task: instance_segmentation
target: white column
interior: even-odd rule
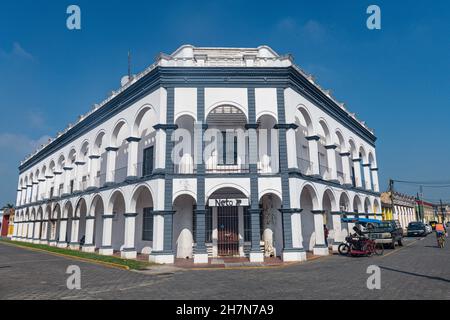
[[[95,246],[93,242],[94,238],[94,230],[95,216],[87,216],[86,219],[86,224],[85,241],[84,245],[82,247],[82,251],[87,252],[95,252]]]
[[[160,128],[157,128],[156,132],[155,151],[155,170],[164,170],[166,165],[165,163],[166,141],[166,135],[165,131]]]
[[[29,185],[27,185],[26,198],[26,202],[27,204],[31,202],[31,197],[32,189],[31,191],[32,186],[31,184]]]
[[[32,189],[31,196],[31,202],[33,202],[37,201],[37,183],[38,182],[34,181],[32,183],[31,191]]]
[[[61,218],[60,221],[59,235],[59,239],[57,245],[58,247],[65,248],[67,247],[67,241],[66,237],[67,233],[67,218]]]
[[[70,244],[69,242],[69,247],[76,250],[79,249],[80,244],[79,243],[79,237],[78,239],[79,231],[79,217],[74,217],[76,218],[72,218],[71,224],[72,226]]]
[[[314,215],[315,238],[315,245],[313,249],[313,254],[316,255],[328,255],[329,253],[328,248],[325,243],[324,230],[324,221],[323,217],[324,211],[322,210],[318,210],[316,211],[311,211]]]
[[[349,152],[345,152],[340,154],[342,161],[342,165],[344,177],[344,184],[347,185],[352,185],[351,176],[350,156],[350,154]]]
[[[111,215],[103,215],[103,228],[102,241],[102,245],[100,249],[99,248],[99,253],[103,255],[111,255],[113,254],[112,241],[112,226],[114,214],[109,214]]]
[[[25,186],[23,187],[22,188],[22,194],[21,201],[21,205],[24,205],[26,202],[27,187]]]
[[[114,147],[109,147],[105,149],[107,152],[107,156],[106,177],[106,183],[110,184],[115,182],[115,173],[116,159],[116,155],[118,148]]]
[[[288,129],[286,133],[286,138],[288,149],[287,147],[288,164],[288,168],[298,168],[297,158],[296,137],[296,131],[292,129]]]
[[[364,175],[365,179],[365,188],[366,190],[370,190],[372,189],[371,176],[370,164],[368,162],[367,164],[363,164]]]
[[[71,190],[70,189],[71,172],[73,169],[73,167],[65,167],[63,168],[64,172],[64,181],[63,194],[65,195],[69,195]]]
[[[33,243],[39,243],[39,233],[41,226],[41,222],[38,220],[36,220],[34,224],[34,228]]]
[[[60,172],[54,172],[54,196],[60,196],[59,187],[59,186],[61,183],[62,173]]]
[[[51,176],[45,176],[45,181],[43,183],[43,190],[44,198],[43,200],[49,199],[49,191],[51,184],[50,182]]]
[[[353,162],[355,178],[356,187],[362,188],[362,176],[360,164],[361,159],[357,158],[352,160]]]
[[[127,180],[133,180],[137,178],[137,174],[138,152],[138,148],[139,142],[141,139],[137,137],[130,137],[126,139],[128,143],[128,151],[127,172]]]
[[[319,158],[318,149],[318,142],[321,138],[318,136],[310,136],[305,138],[308,140],[309,152],[309,158],[312,166],[311,171],[312,171],[312,175],[320,176]]]
[[[16,207],[20,206],[21,204],[20,202],[22,194],[22,189],[20,188],[17,189],[16,202]]]
[[[333,181],[338,181],[337,178],[337,172],[336,155],[336,151],[335,151],[337,147],[336,145],[328,145],[326,146],[325,146],[327,154],[328,163],[329,171],[329,179]]]
[[[332,247],[334,252],[337,252],[338,250],[339,245],[344,241],[345,237],[342,230],[341,216],[341,212],[332,212],[331,211],[334,234],[334,241]]]
[[[89,184],[88,188],[92,188],[91,189],[98,187],[102,187],[100,185],[100,180],[98,186],[96,184],[97,172],[99,171],[100,167],[100,156],[98,155],[92,155],[90,156],[89,157],[91,162],[90,171],[90,175]]]
[[[375,192],[379,192],[380,191],[379,187],[378,170],[377,168],[371,168],[372,178],[374,189]]]
[[[138,213],[126,213],[125,215],[124,213],[125,219],[125,223],[124,244],[123,248],[121,252],[121,257],[124,258],[128,258],[135,259],[137,256],[137,252],[135,246],[135,221],[137,214]]]

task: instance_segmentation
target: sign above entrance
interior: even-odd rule
[[[244,206],[248,206],[249,204],[249,200],[247,199],[210,199],[209,202],[209,206],[212,207],[229,207]]]

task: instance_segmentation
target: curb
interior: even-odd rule
[[[30,247],[15,243],[14,242],[0,241],[0,243],[2,243],[6,245],[18,247],[32,251],[34,251],[46,253],[51,255],[58,256],[74,260],[77,260],[85,262],[97,264],[109,267],[114,268],[130,271],[130,267],[108,262],[99,261],[92,259],[74,256],[71,255],[54,252],[47,250],[38,248]]]

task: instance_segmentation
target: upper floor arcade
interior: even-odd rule
[[[379,191],[374,135],[351,114],[325,94],[319,97],[312,97],[310,90],[320,91],[308,79],[308,89],[288,75],[303,76],[297,69],[283,65],[276,68],[254,68],[219,68],[211,67],[199,68],[156,67],[144,75],[135,78],[103,106],[95,106],[93,112],[83,117],[57,138],[21,164],[18,188],[17,205],[25,204],[142,178],[160,177],[167,174],[181,175],[216,174],[249,174],[253,165],[258,175],[274,175],[287,172],[365,190]],[[280,139],[285,139],[287,148],[280,147]],[[287,164],[283,167],[280,158],[287,157]]]

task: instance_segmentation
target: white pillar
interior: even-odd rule
[[[341,216],[341,212],[332,212],[331,211],[334,234],[334,241],[332,247],[334,252],[337,252],[338,250],[339,245],[344,241],[345,237],[342,230]]]
[[[138,213],[126,213],[125,215],[124,213],[125,219],[125,223],[124,244],[123,248],[121,252],[121,257],[124,258],[128,258],[135,259],[137,256],[137,252],[135,246],[135,221],[137,214]]]
[[[54,196],[58,196],[57,197],[61,196],[59,189],[60,190],[61,179],[62,177],[62,172],[54,172],[55,176],[54,177]]]
[[[158,127],[156,131],[155,150],[155,170],[164,170],[166,165],[165,163],[166,143],[166,135],[165,131]]]
[[[325,146],[327,154],[328,163],[329,171],[329,179],[333,181],[338,181],[337,176],[337,170],[336,155],[336,151],[337,145],[328,145],[326,146]]]
[[[340,153],[340,154],[342,161],[342,165],[344,177],[344,185],[350,186],[351,184],[352,186],[351,174],[350,157],[350,153],[348,152],[342,152],[344,153]]]
[[[309,152],[309,157],[311,164],[311,169],[312,175],[319,176],[320,176],[319,158],[318,149],[318,142],[320,139],[320,137],[316,135],[317,136],[310,136],[305,138],[308,140]]]
[[[34,243],[39,243],[39,232],[41,227],[41,223],[38,219],[37,221],[35,221],[34,229],[33,242]]]
[[[31,186],[32,191],[31,198],[31,202],[36,202],[37,200],[37,182],[35,181],[32,182],[32,188]]]
[[[296,137],[296,131],[292,129],[286,131],[286,138],[288,149],[287,147],[288,164],[288,168],[298,168],[297,158]],[[288,147],[291,146],[293,147]]]
[[[86,216],[86,224],[85,241],[84,245],[82,247],[82,251],[87,252],[95,252],[94,237],[94,230],[95,216]]]
[[[65,195],[69,195],[71,192],[70,188],[71,172],[73,169],[73,167],[65,167],[63,168],[64,172],[64,181],[63,194]]]
[[[355,178],[356,187],[360,188],[364,187],[362,185],[362,176],[360,164],[361,159],[359,158],[357,158],[352,160],[353,162]]]
[[[379,187],[378,170],[377,168],[371,168],[372,178],[374,189],[375,192],[379,192],[380,191]]]
[[[20,188],[17,189],[16,202],[16,207],[17,207],[21,205],[20,201],[22,193],[22,189]]]
[[[72,228],[71,231],[71,237],[69,245],[70,248],[75,250],[79,249],[79,245],[80,246],[78,235],[79,237],[79,222],[80,218],[78,217],[73,217],[71,223]]]
[[[59,235],[59,239],[57,245],[57,246],[62,248],[66,248],[68,244],[67,243],[66,234],[67,236],[67,218],[61,218],[60,221]]]
[[[139,142],[141,139],[137,137],[130,137],[126,139],[128,143],[128,151],[127,172],[127,180],[134,180],[138,178],[137,174],[138,174],[137,170],[138,156],[138,148]]]
[[[323,217],[324,211],[322,210],[319,210],[311,212],[314,214],[315,240],[315,245],[313,249],[313,254],[316,255],[328,255],[329,253],[328,247],[327,247],[325,243],[324,230],[324,221]]]
[[[100,249],[99,248],[99,253],[103,255],[111,255],[113,254],[112,241],[112,226],[114,214],[109,214],[111,215],[104,215],[102,216],[103,220],[103,228],[102,241],[102,245]]]
[[[111,184],[115,182],[115,173],[116,159],[116,155],[118,148],[116,147],[109,147],[104,149],[107,151],[107,156],[106,177],[106,182],[107,184]]]
[[[100,181],[98,182],[98,186],[96,182],[97,176],[97,172],[99,171],[100,167],[100,156],[98,155],[90,155],[89,157],[91,165],[90,168],[89,184],[88,188],[91,189],[99,187],[101,187],[100,185]]]
[[[370,164],[368,162],[367,164],[363,164],[364,175],[365,179],[365,186],[364,186],[366,190],[370,190],[372,189],[371,176]]]

